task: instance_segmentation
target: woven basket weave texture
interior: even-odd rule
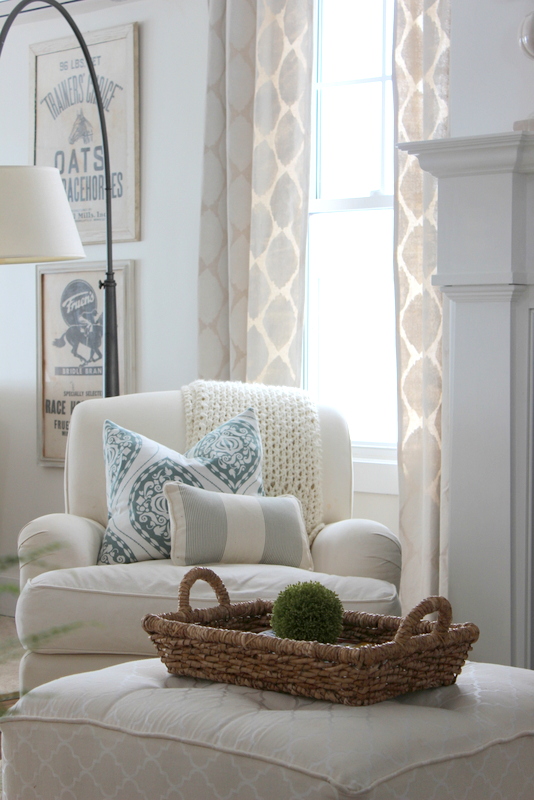
[[[332,645],[262,635],[269,629],[273,603],[259,599],[249,603],[232,604],[222,580],[208,567],[195,567],[184,576],[179,589],[178,612],[144,616],[143,626],[153,642],[162,661],[173,674],[275,691],[348,705],[370,705],[408,692],[449,685],[455,682],[479,633],[474,623],[453,624],[451,606],[445,597],[429,597],[422,601],[405,618],[344,611],[341,643]],[[215,591],[219,605],[206,609],[192,609],[189,603],[191,586],[199,579],[206,580]],[[438,621],[432,622],[421,619],[431,612],[438,612]]]

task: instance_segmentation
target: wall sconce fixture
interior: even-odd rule
[[[519,44],[525,55],[531,58],[534,58],[534,14],[531,13],[525,17],[520,27],[519,34]]]

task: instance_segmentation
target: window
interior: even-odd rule
[[[305,377],[307,387],[317,402],[338,407],[349,421],[353,441],[361,445],[388,444],[393,447],[397,439],[397,407],[393,245],[393,158],[394,148],[391,64],[393,25],[393,0],[317,0],[317,45],[315,99],[315,153],[310,206],[308,261],[308,307],[306,329]]]

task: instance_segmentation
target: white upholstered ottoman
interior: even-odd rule
[[[368,800],[532,800],[534,796],[534,672],[486,664],[468,663],[454,686],[411,694],[369,707],[349,707],[246,688],[170,676],[159,660],[148,659],[60,679],[33,690],[16,705],[14,716],[2,720],[4,798],[8,800],[131,800],[271,800],[364,798]]]

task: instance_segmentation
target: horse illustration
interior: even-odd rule
[[[69,137],[69,142],[72,146],[78,139],[82,138],[85,145],[92,141],[93,137],[93,128],[91,124],[83,114],[83,108],[78,113],[70,134]]]
[[[71,346],[71,353],[82,362],[82,366],[102,358],[102,354],[100,348],[103,334],[102,313],[95,321],[88,316],[80,315],[81,323],[70,325],[65,331],[61,337],[53,341],[53,345],[59,348],[64,347],[67,341]],[[89,357],[86,358],[78,353],[78,346],[83,345],[89,349]]]

